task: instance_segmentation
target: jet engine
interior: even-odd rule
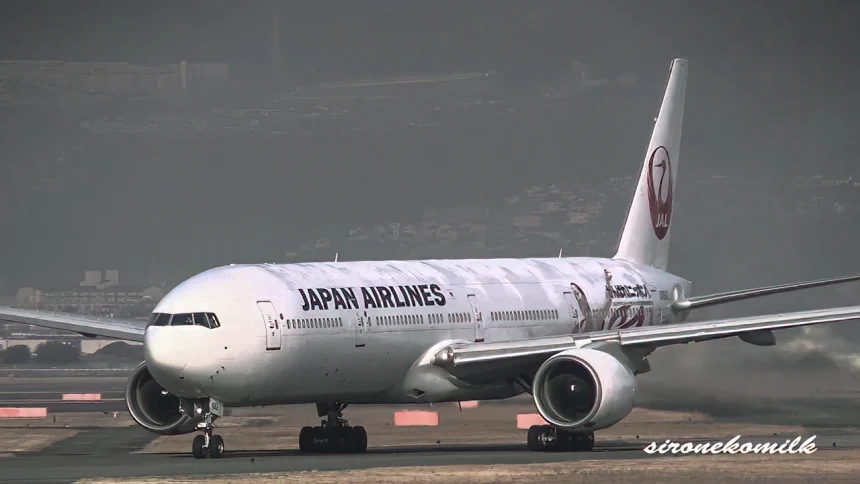
[[[556,354],[545,361],[537,371],[533,380],[532,391],[537,408],[542,417],[549,423],[566,430],[585,429],[593,431],[608,427],[620,421],[630,413],[633,407],[636,382],[633,372],[617,358],[605,352],[585,348],[569,350]]]
[[[185,434],[195,431],[202,418],[201,416],[194,416],[194,412],[181,412],[180,407],[180,398],[166,392],[154,379],[143,361],[133,372],[127,384],[126,393],[126,402],[130,413],[135,422],[144,428],[154,433],[162,435],[178,435]]]

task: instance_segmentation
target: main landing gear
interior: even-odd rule
[[[320,426],[312,427],[303,427],[300,432],[299,439],[299,445],[301,453],[365,453],[367,446],[367,435],[365,430],[362,426],[350,427],[347,421],[342,418],[342,412],[348,405],[336,402],[329,404],[317,404],[318,415],[327,419],[322,421]]]
[[[194,439],[192,445],[192,454],[195,459],[199,459],[207,457],[214,458],[218,458],[222,457],[225,451],[224,439],[219,435],[212,435],[214,429],[213,424],[215,416],[211,413],[206,413],[205,419],[197,426],[204,431],[203,435],[197,435]]]
[[[566,431],[547,425],[534,425],[529,428],[527,442],[529,451],[549,451],[562,452],[566,451],[579,452],[584,452],[593,450],[594,442],[594,432],[587,432],[575,433]]]

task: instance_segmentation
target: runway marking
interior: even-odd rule
[[[45,418],[47,415],[47,408],[0,408],[0,418]]]
[[[438,412],[420,411],[400,411],[394,413],[394,422],[395,426],[432,426],[434,427],[439,425]]]
[[[101,401],[101,393],[93,393],[85,394],[74,393],[70,394],[62,394],[62,401]]]
[[[540,414],[534,413],[529,414],[518,414],[516,419],[518,429],[528,429],[534,425],[547,425],[547,422],[542,418]]]

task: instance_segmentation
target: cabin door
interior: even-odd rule
[[[268,301],[259,301],[257,304],[263,318],[266,329],[266,350],[279,350],[281,347],[281,330],[276,309],[272,303]]]
[[[484,341],[484,322],[479,304],[475,295],[467,295],[467,298],[471,307],[473,315],[473,320],[475,332],[475,342],[480,342]]]
[[[564,292],[563,295],[564,302],[570,317],[571,325],[571,334],[582,333],[584,329],[581,323],[581,316],[577,301],[575,299],[572,292]]]
[[[366,337],[370,324],[366,311],[357,311],[355,314],[355,347],[364,347],[366,343]]]

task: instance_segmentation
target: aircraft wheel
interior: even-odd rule
[[[223,438],[219,435],[215,435],[210,438],[210,441],[208,451],[210,458],[218,458],[222,457],[225,451],[225,447]]]
[[[353,453],[365,453],[367,449],[368,439],[366,431],[363,426],[357,426],[352,428],[352,433],[354,434],[355,442],[355,447],[353,447]]]
[[[574,451],[589,452],[593,450],[595,440],[593,432],[589,432],[585,434],[580,434],[576,435],[575,441],[575,446]]]
[[[305,453],[309,453],[313,452],[314,442],[314,428],[307,426],[301,428],[299,436],[299,446],[300,452]]]
[[[533,451],[535,452],[544,450],[544,446],[541,440],[544,430],[542,426],[538,425],[534,425],[529,427],[527,437],[527,446],[529,451]]]
[[[198,435],[193,439],[192,448],[192,454],[195,459],[201,459],[206,457],[205,441],[205,437],[202,435]]]

